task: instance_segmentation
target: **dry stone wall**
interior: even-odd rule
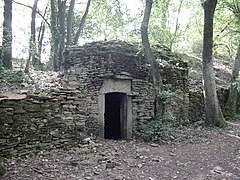
[[[198,90],[199,91],[189,91],[189,119],[191,123],[195,123],[199,121],[203,122],[205,117],[205,116],[204,97],[203,92]],[[220,107],[223,109],[227,101],[228,95],[229,95],[229,91],[228,89],[220,88],[218,90],[217,88],[217,93]],[[238,97],[236,107],[236,111],[238,115],[240,112],[240,94],[238,91]]]
[[[80,143],[84,129],[84,118],[81,117],[79,106],[81,97],[77,96],[78,92],[72,89],[62,89],[53,91],[47,95],[37,94],[28,95],[23,98],[16,98],[21,95],[15,94],[13,98],[1,98],[0,105],[0,152],[1,156],[17,156],[37,152],[54,148],[66,148],[70,146],[75,146]]]
[[[146,61],[142,50],[137,45],[119,41],[111,41],[109,42],[95,42],[79,47],[69,47],[64,53],[65,60],[64,61],[65,76],[64,78],[66,87],[73,87],[80,91],[84,102],[82,108],[87,114],[85,120],[87,132],[97,135],[99,131],[99,124],[98,120],[99,116],[98,102],[99,92],[105,79],[130,79],[131,83],[133,112],[133,122],[135,129],[139,129],[154,116],[154,100],[152,79],[149,65]],[[188,79],[187,63],[184,63],[179,56],[173,54],[171,51],[164,47],[154,47],[154,53],[159,62],[163,79],[166,89],[176,92],[176,100],[171,105],[171,109],[177,114],[179,118],[187,118],[187,112],[188,96],[184,93],[188,91],[187,83]]]
[[[143,80],[136,79],[132,81],[132,91],[135,92],[136,96],[133,99],[133,112],[134,126],[136,129],[134,130],[140,130],[145,124],[151,120],[154,115],[154,98],[153,100],[154,94],[153,95],[154,90],[152,84],[148,82]]]
[[[77,145],[80,143],[84,133],[99,135],[99,101],[100,91],[104,82],[111,80],[116,80],[130,82],[131,86],[127,95],[132,101],[133,132],[139,131],[154,115],[154,100],[153,87],[149,64],[145,60],[142,50],[139,49],[137,45],[116,41],[109,42],[95,42],[79,47],[70,47],[64,53],[64,75],[61,80],[63,88],[57,88],[44,94],[29,94],[22,98],[8,98],[0,97],[0,156],[21,155],[56,148],[65,148]],[[176,93],[176,98],[170,105],[170,109],[181,118],[185,113],[188,96],[184,94],[188,91],[187,84],[187,65],[179,58],[166,49],[162,52],[164,48],[156,47],[154,53],[159,62],[164,85],[166,89]]]
[[[65,70],[65,86],[73,87],[80,91],[82,96],[82,100],[84,103],[82,108],[87,112],[85,119],[86,127],[86,131],[91,134],[98,135],[99,131],[99,124],[98,120],[99,118],[98,99],[100,90],[104,81],[108,79],[121,79],[127,78],[132,80],[132,93],[134,94],[133,107],[133,115],[136,120],[143,122],[150,119],[153,115],[154,98],[151,90],[152,88],[149,71],[146,67],[146,63],[143,59],[143,57],[138,55],[139,49],[133,45],[122,43],[122,44],[111,42],[113,43],[108,43],[92,44],[81,47],[73,47],[68,49],[65,53],[65,64],[72,64]],[[138,102],[143,107],[136,108]]]

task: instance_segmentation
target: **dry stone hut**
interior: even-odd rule
[[[120,41],[105,42],[93,42],[80,47],[68,47],[64,53],[64,85],[78,90],[81,97],[81,104],[79,104],[80,121],[85,122],[85,130],[87,133],[110,139],[128,139],[154,116],[154,99],[152,79],[150,74],[150,68],[144,57],[143,52],[135,45]],[[185,106],[185,97],[184,92],[187,91],[187,65],[168,50],[161,47],[155,47],[155,54],[163,65],[164,69],[162,72],[164,85],[173,91],[178,92],[181,101],[175,101],[170,107],[177,113],[182,113]]]

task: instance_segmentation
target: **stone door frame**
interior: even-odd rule
[[[125,129],[122,131],[122,139],[131,139],[132,137],[132,105],[131,86],[131,79],[105,79],[100,90],[98,99],[99,125],[99,134],[100,138],[104,138],[105,124],[105,120],[104,116],[105,110],[105,95],[108,93],[114,93],[112,92],[118,93],[122,93],[126,94],[125,103],[126,113],[126,123],[124,123],[125,125],[121,128]]]

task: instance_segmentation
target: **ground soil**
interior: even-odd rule
[[[7,174],[1,180],[19,180],[50,179],[73,180],[80,179],[95,180],[130,179],[135,180],[139,179],[148,180],[166,180],[170,179],[187,180],[240,180],[240,122],[229,122],[229,128],[222,130],[216,129],[186,128],[182,130],[186,137],[180,141],[175,141],[168,144],[162,145],[146,142],[142,142],[134,140],[128,141],[118,141],[108,140],[92,141],[88,139],[88,143],[84,146],[65,151],[61,149],[53,150],[49,152],[43,152],[33,156],[9,159],[5,164],[8,170]]]

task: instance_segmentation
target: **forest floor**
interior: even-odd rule
[[[76,148],[66,151],[59,149],[41,153],[36,155],[23,158],[17,158],[9,159],[5,164],[8,171],[2,178],[2,180],[32,180],[36,179],[41,180],[49,179],[60,180],[73,180],[80,179],[92,180],[99,179],[97,180],[130,179],[135,180],[139,179],[148,180],[169,180],[173,179],[184,180],[240,180],[240,122],[234,122],[229,122],[229,128],[222,130],[217,129],[187,128],[183,129],[184,133],[188,135],[184,140],[173,142],[169,144],[161,145],[137,141],[115,141],[111,140],[91,141],[84,147],[80,148]]]

